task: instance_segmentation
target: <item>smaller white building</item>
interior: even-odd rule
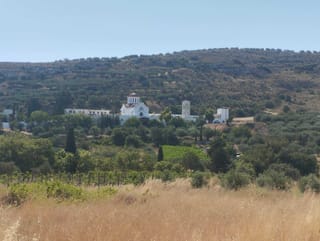
[[[2,113],[1,114],[8,117],[11,115],[13,115],[13,109],[4,109]]]
[[[218,108],[217,111],[217,112],[214,116],[215,118],[213,122],[216,123],[226,123],[229,119],[229,108],[223,107],[222,108]]]
[[[137,118],[145,118],[149,119],[149,109],[141,100],[139,96],[135,93],[131,93],[128,97],[127,95],[127,103],[122,105],[121,109],[120,110],[120,122],[123,123],[127,120],[134,117]]]
[[[111,115],[110,114],[110,110],[100,109],[101,110],[95,109],[78,109],[68,108],[64,110],[65,115],[66,114],[80,114],[90,116],[96,118],[103,116]]]
[[[182,103],[182,109],[181,116],[183,119],[187,119],[190,115],[191,105],[190,101],[184,100]]]
[[[3,131],[10,131],[11,130],[10,125],[10,123],[8,122],[2,122],[2,126],[1,126]]]

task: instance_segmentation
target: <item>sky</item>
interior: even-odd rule
[[[175,51],[230,47],[249,48],[275,48],[299,51],[303,50],[320,51],[320,0],[189,0],[22,0],[0,0],[0,61],[38,62],[91,57],[119,57],[135,54],[147,54],[170,53]]]

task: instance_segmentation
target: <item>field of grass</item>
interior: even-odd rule
[[[166,240],[175,241],[211,241],[268,241],[272,240],[281,241],[320,241],[320,197],[311,193],[302,194],[293,190],[286,192],[272,191],[251,187],[235,192],[222,190],[213,180],[209,188],[197,189],[192,189],[188,180],[184,179],[169,183],[162,183],[158,181],[150,181],[141,187],[127,186],[120,187],[117,193],[111,197],[81,202],[57,202],[51,199],[29,201],[18,207],[9,207],[4,205],[0,207],[0,240],[11,241],[15,240],[24,241],[48,240],[63,241],[67,240],[74,241],[100,240],[129,241],[162,241]],[[1,187],[1,194],[5,195],[5,188]]]
[[[207,160],[209,159],[205,152],[195,147],[181,146],[177,146],[163,145],[162,148],[163,148],[163,152],[164,160],[168,161],[175,160],[179,160],[183,159],[183,156],[188,152],[192,152],[197,155],[200,159],[201,160]]]

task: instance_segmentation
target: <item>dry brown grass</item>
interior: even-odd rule
[[[167,185],[154,181],[150,182],[143,186],[135,188],[130,186],[123,187],[118,194],[111,199],[70,204],[64,203],[58,204],[52,201],[31,201],[18,208],[0,208],[0,241],[7,235],[7,240],[37,240],[64,241],[68,240],[85,241],[98,240],[129,241],[133,240],[142,241],[187,241],[191,240],[218,241],[320,241],[320,197],[311,193],[302,195],[297,192],[286,192],[268,191],[251,187],[247,189],[235,192],[222,190],[216,185],[210,188],[205,188],[198,190],[191,189],[187,180],[182,180]],[[10,236],[8,232],[17,232]],[[19,219],[19,227],[15,228]]]

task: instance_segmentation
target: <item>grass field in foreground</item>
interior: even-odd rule
[[[272,240],[283,241],[320,241],[320,196],[310,193],[302,194],[293,191],[287,192],[272,191],[250,187],[236,192],[223,190],[216,184],[211,185],[210,188],[192,189],[188,180],[178,180],[175,182],[167,184],[156,181],[151,181],[140,187],[127,186],[121,187],[117,194],[110,198],[91,201],[68,203],[58,203],[51,200],[40,200],[30,201],[17,208],[4,206],[0,207],[0,240],[13,241],[45,240],[66,241],[108,240],[127,241],[133,240],[140,241],[192,241],[232,241],[268,241]]]

